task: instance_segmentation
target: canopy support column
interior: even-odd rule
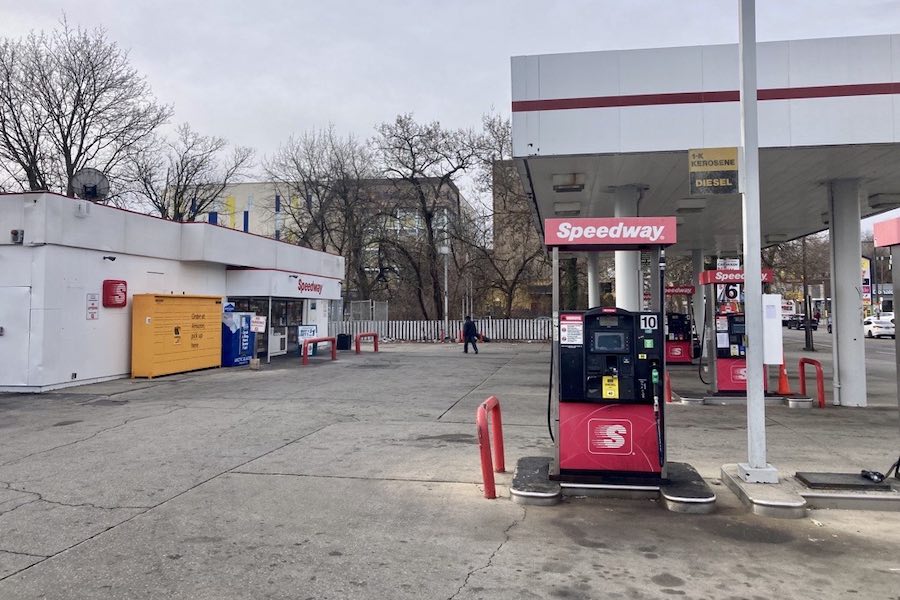
[[[831,283],[834,373],[833,386],[834,405],[864,407],[867,403],[864,333],[862,323],[862,281],[860,263],[861,258],[860,203],[865,195],[859,180],[840,180],[830,182],[828,188],[829,217],[832,273]]]
[[[639,251],[624,251],[616,250],[615,255],[615,289],[616,307],[630,311],[640,312],[642,304],[642,277]],[[627,186],[615,190],[615,203],[614,208],[616,217],[638,217],[638,201],[640,197],[640,190],[635,186]]]

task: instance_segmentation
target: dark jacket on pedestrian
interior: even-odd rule
[[[477,336],[477,331],[476,326],[474,321],[467,319],[464,323],[463,330],[463,334],[464,338],[470,339]]]

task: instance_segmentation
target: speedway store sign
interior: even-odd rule
[[[622,218],[553,218],[545,220],[545,245],[571,249],[595,247],[602,247],[606,249],[627,248],[638,248],[644,246],[667,246],[676,243],[676,219],[672,217],[624,217]]]

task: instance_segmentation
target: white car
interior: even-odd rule
[[[869,338],[890,337],[895,338],[895,326],[892,319],[885,319],[883,314],[881,318],[870,317],[865,319],[863,323],[865,336]]]

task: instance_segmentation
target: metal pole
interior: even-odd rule
[[[873,255],[870,261],[870,291],[872,300],[872,304],[871,306],[873,311],[876,315],[880,315],[880,310],[877,299],[877,283],[879,280],[877,272],[877,264],[878,260],[877,249],[873,246]]]
[[[443,304],[444,320],[444,330],[446,338],[450,336],[449,327],[448,302],[448,260],[449,252],[444,252],[444,300]]]
[[[267,326],[266,331],[267,336],[266,343],[267,360],[267,364],[270,364],[271,360],[271,344],[272,322],[272,298],[270,295],[268,299]]]
[[[763,327],[762,316],[761,249],[759,179],[755,0],[740,0],[740,101],[742,156],[741,175],[743,202],[743,237],[746,334],[748,462],[739,464],[739,473],[744,481],[755,483],[778,483],[778,472],[766,460],[765,402],[763,382],[764,373],[762,345]]]
[[[812,314],[811,305],[808,288],[807,265],[807,235],[802,238],[802,277],[803,303],[805,338],[805,351],[815,351],[811,322]]]
[[[659,313],[658,327],[663,331],[663,340],[665,340],[665,320],[666,316],[665,305],[665,292],[666,260],[664,247],[654,248],[653,253],[657,259],[658,275],[656,289],[655,302],[657,306],[655,312]],[[660,456],[661,477],[666,478],[668,473],[665,449],[665,431],[664,402],[659,406],[661,425],[659,440],[661,446],[659,450]],[[664,357],[660,362],[659,368],[661,385],[665,386],[667,370]],[[663,358],[665,355],[665,341],[663,341]],[[651,276],[651,282],[655,279]]]
[[[900,408],[900,338],[895,337],[895,351],[896,373],[895,378],[897,382],[897,388],[898,408]],[[896,290],[900,289],[900,268],[892,271],[892,279],[893,289]],[[891,262],[894,255],[900,256],[900,246],[890,246],[890,250]],[[900,474],[895,473],[895,478],[900,478]],[[898,466],[898,470],[900,470],[900,466]]]
[[[559,360],[558,356],[559,348],[558,344],[559,336],[558,326],[559,322],[560,298],[559,247],[553,247],[551,252],[552,268],[551,343],[551,387],[548,397],[548,417],[549,421],[548,426],[551,430],[551,434],[554,440],[555,459],[550,466],[550,475],[559,475],[558,399],[559,381]],[[550,413],[555,410],[555,414]]]

